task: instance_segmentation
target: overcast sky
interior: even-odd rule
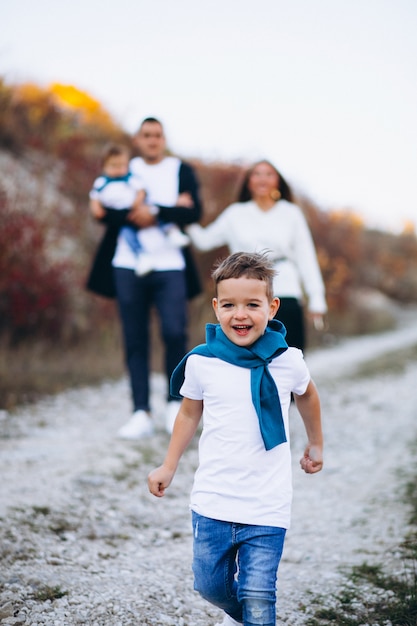
[[[170,148],[181,156],[206,159],[252,161],[268,157],[295,187],[324,208],[348,208],[360,214],[368,225],[400,231],[407,219],[417,223],[417,0],[171,0],[72,0],[71,4],[47,0],[0,0],[0,73],[10,83],[31,81],[45,87],[54,82],[74,85],[95,97],[131,133],[146,115],[158,116],[165,124]]]

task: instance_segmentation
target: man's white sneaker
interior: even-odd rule
[[[146,411],[142,410],[137,410],[127,423],[118,430],[117,434],[118,438],[134,440],[152,436],[154,433],[154,426],[153,421]]]
[[[228,614],[225,614],[224,618],[222,622],[217,624],[216,626],[242,626],[242,622],[239,622],[230,617]]]
[[[180,401],[173,400],[173,401],[168,402],[167,406],[165,422],[165,427],[168,434],[171,434],[173,430],[174,424],[176,417],[181,405]]]
[[[135,272],[138,276],[143,276],[149,273],[154,269],[151,256],[145,252],[139,252],[138,256],[136,261]]]

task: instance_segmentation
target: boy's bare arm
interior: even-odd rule
[[[92,214],[95,219],[101,219],[106,215],[106,211],[97,199],[90,199],[89,206],[90,210]]]
[[[145,190],[139,190],[136,195],[133,203],[132,206],[133,209],[137,207],[139,207],[145,202],[146,194]]]
[[[301,468],[307,473],[315,473],[321,470],[323,466],[323,438],[321,420],[321,414],[320,401],[316,386],[311,379],[304,395],[298,395],[294,394],[295,402],[304,423],[308,439],[304,454],[300,461]]]
[[[175,421],[173,430],[165,459],[162,465],[149,473],[148,478],[148,486],[151,493],[158,497],[162,497],[173,478],[180,459],[182,455],[194,436],[198,426],[202,414],[203,402],[184,398]]]

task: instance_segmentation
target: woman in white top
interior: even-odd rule
[[[196,248],[204,252],[227,244],[231,253],[240,252],[270,251],[278,273],[274,281],[274,292],[281,302],[277,317],[287,327],[287,341],[290,346],[305,349],[305,334],[303,310],[304,299],[306,298],[308,313],[317,328],[323,327],[323,316],[326,312],[325,290],[311,234],[305,218],[300,208],[293,203],[291,189],[275,167],[265,159],[254,164],[246,174],[239,196],[239,201],[229,206],[210,224],[204,228],[197,224],[193,224],[187,228],[187,232]]]

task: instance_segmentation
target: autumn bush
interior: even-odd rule
[[[0,332],[9,332],[13,343],[34,334],[46,334],[54,340],[60,333],[67,320],[67,288],[65,284],[66,263],[48,263],[45,251],[45,234],[39,221],[33,216],[12,212],[0,204],[2,222],[0,233]]]

